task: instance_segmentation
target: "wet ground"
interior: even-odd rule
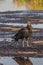
[[[15,17],[15,14],[11,12],[11,13],[9,11],[15,11],[15,10],[26,10],[26,7],[23,6],[22,8],[19,8],[16,5],[13,5],[13,1],[12,0],[0,0],[0,10],[1,12],[0,12],[0,25],[2,26],[3,25],[5,26],[6,25],[6,26],[14,27],[15,25],[14,24],[15,24],[15,22],[17,23],[16,25],[18,25],[18,23],[17,22],[19,22],[20,24],[24,22],[26,23],[27,18],[26,18],[26,21],[25,18],[23,18],[24,16],[31,15],[27,17],[30,17],[30,16],[35,18],[34,16],[36,16],[38,18],[39,17],[39,18],[43,18],[43,14],[42,15],[43,11],[41,11],[41,13],[38,13],[38,10],[37,13],[34,14],[34,13],[33,14],[29,11],[31,14],[28,14],[23,12],[20,15],[20,16],[19,16],[19,14],[16,12],[17,14],[16,14],[16,17],[18,17],[18,16],[21,17],[23,13],[26,15],[23,15],[22,19],[21,18],[14,18]],[[9,31],[8,30],[5,31],[6,30],[0,29],[0,49],[2,49],[3,50],[5,47],[2,48],[2,47],[4,45],[3,42],[1,42],[1,41],[7,41],[8,43],[11,42],[11,38],[16,33],[11,31],[11,30]],[[18,65],[18,63],[12,59],[11,57],[0,57],[0,63],[4,64],[4,65]],[[32,57],[30,58],[31,62],[33,65],[43,65],[43,58],[32,58]],[[42,39],[43,40],[43,32],[37,33],[37,35],[35,33],[33,33],[33,38],[34,38],[34,41],[36,39],[38,40],[38,39],[41,40]],[[43,20],[40,23],[42,24],[39,26],[39,25],[37,27],[40,27],[41,26],[41,28],[43,28]],[[10,48],[9,49],[12,49],[12,46],[9,46],[10,44],[9,43],[6,49]],[[24,26],[24,24],[20,25],[19,27],[25,27],[26,25]],[[3,12],[3,14],[2,14],[2,11],[8,11],[8,12],[6,12],[4,13],[4,12]],[[41,49],[43,49],[43,45],[41,45]],[[7,13],[7,15],[5,13]],[[41,17],[39,15],[41,15]],[[20,12],[20,11],[17,11]],[[38,23],[39,21],[36,24]],[[8,16],[8,15],[10,15]],[[33,22],[33,23],[35,23]],[[35,36],[37,36],[35,37]],[[39,38],[39,37],[41,37]],[[10,41],[8,42],[8,41]],[[6,43],[4,42],[6,44]],[[38,47],[39,48],[39,46]],[[6,52],[4,51],[4,52]],[[13,14],[14,14],[14,15]],[[27,14],[27,15],[26,14]],[[16,21],[15,21],[16,20]],[[13,22],[13,23],[12,23]],[[20,22],[21,22],[21,23]],[[35,36],[34,36],[35,35]],[[39,36],[39,37],[38,37]],[[36,45],[35,45],[36,46]],[[27,63],[27,62],[26,63]]]
[[[27,44],[24,45],[24,49],[22,48],[22,43],[21,42],[18,42],[16,43],[14,41],[12,41],[12,36],[14,36],[16,34],[17,31],[12,31],[12,30],[9,30],[9,28],[6,27],[10,27],[10,29],[12,28],[13,29],[13,28],[22,28],[27,26],[27,22],[29,20],[29,18],[34,18],[35,17],[37,19],[38,18],[38,21],[39,21],[39,17],[42,17],[43,15],[40,15],[41,12],[41,10],[40,13],[37,14],[37,12],[36,13],[33,13],[33,11],[31,11],[32,12],[32,14],[29,12],[27,11],[18,12],[18,11],[14,12],[13,11],[12,12],[7,11],[7,12],[0,12],[0,49],[5,51],[8,50],[8,52],[10,52],[10,53],[12,52],[13,53],[12,51],[10,52],[10,50],[14,50],[15,49],[15,51],[17,51],[17,49],[20,51],[20,50],[23,51],[23,50],[26,50],[27,51],[27,49],[25,49],[25,47],[27,48]],[[38,23],[35,20],[34,21],[33,20],[31,21],[31,27],[32,29],[37,29],[37,30],[40,30],[40,32],[34,32],[31,34],[31,37],[29,42],[31,43],[30,45],[32,45],[33,48],[31,49],[30,47],[30,50],[32,51],[32,49],[34,49],[34,47],[38,49],[35,49],[36,51],[38,50],[39,47],[39,50],[43,50],[43,44],[40,45],[39,44],[32,44],[33,41],[36,41],[36,40],[39,41],[39,40],[43,40],[43,25],[42,24],[43,22],[41,23],[41,25],[40,25],[40,22]],[[38,26],[41,26],[42,25],[42,28]],[[27,15],[27,13],[29,14]],[[42,18],[40,18],[41,20]],[[43,13],[43,10],[42,13]],[[37,14],[37,17],[36,14]],[[20,16],[18,17],[18,16]],[[26,18],[28,18],[26,19]],[[36,22],[34,23],[34,22]],[[2,27],[4,27],[2,28]],[[6,30],[6,29],[8,29]],[[19,48],[19,47],[21,47]],[[5,49],[7,49],[5,50]],[[24,12],[24,13],[23,12]],[[5,28],[6,28],[6,29]],[[29,50],[28,50],[29,51]],[[34,51],[34,50],[33,50]],[[6,53],[7,53],[7,52]]]

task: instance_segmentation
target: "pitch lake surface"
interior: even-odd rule
[[[10,11],[23,10],[23,9],[26,10],[26,7],[24,6],[23,5],[21,9],[17,7],[17,6],[13,4],[13,0],[1,0],[0,3],[0,12],[5,11]],[[2,63],[4,65],[17,65],[19,64],[10,57],[0,57],[0,63]],[[5,38],[8,42],[8,40],[11,41],[11,36],[14,35],[14,33],[12,32],[6,32],[0,31],[0,41],[4,40]],[[43,65],[43,58],[29,58],[31,61],[33,65]],[[24,25],[25,24],[20,24],[16,23],[16,25],[13,23],[11,23],[7,24],[9,23],[4,23],[5,25],[9,25],[16,26],[17,25],[22,26],[26,26],[26,24]],[[43,24],[34,25],[36,24],[32,25],[32,27],[37,28],[38,28],[38,27],[43,29]],[[2,21],[0,24],[3,24]],[[2,34],[2,35],[1,36],[1,34]],[[5,34],[5,35],[4,36],[4,34]],[[7,34],[9,35],[6,35]],[[11,35],[11,34],[12,34],[13,35]],[[43,34],[42,33],[42,35],[43,35]]]

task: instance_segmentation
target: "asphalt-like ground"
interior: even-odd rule
[[[43,31],[40,31],[40,32],[33,32],[30,38],[30,41],[28,40],[31,47],[27,47],[27,44],[24,45],[24,48],[22,47],[22,43],[21,43],[22,41],[21,42],[19,41],[17,42],[12,41],[12,36],[14,36],[17,31],[12,31],[10,30],[10,31],[9,30],[0,29],[0,53],[3,56],[3,55],[6,55],[7,56],[9,55],[10,56],[10,55],[14,55],[14,54],[19,56],[20,53],[19,52],[24,52],[25,51],[27,54],[25,54],[23,53],[23,54],[21,53],[21,55],[20,56],[23,56],[23,55],[26,56],[26,55],[29,55],[29,56],[35,56],[36,55],[36,56],[43,56],[43,44],[41,45],[41,42],[40,45],[39,44],[32,44],[32,41],[36,41],[36,40],[39,41],[39,40],[43,40]],[[6,25],[6,26],[10,26],[12,28],[12,27],[15,27],[12,24],[11,25],[7,25],[11,23],[14,23],[15,24],[15,23],[20,23],[21,24],[23,23],[23,24],[27,24],[27,22],[30,18],[43,19],[43,11],[40,12],[40,13],[36,12],[35,13],[34,12],[28,12],[28,11],[27,12],[24,12],[24,13],[22,12],[22,13],[21,12],[18,13],[18,12],[15,13],[15,12],[10,13],[10,12],[4,12],[2,13],[0,12],[0,27],[5,26]],[[31,24],[39,24],[36,22],[34,23],[34,21],[33,20]],[[34,52],[38,54],[35,54],[33,53],[32,54],[31,53],[30,54],[26,52]],[[23,28],[23,26],[17,26],[17,27],[20,27]],[[16,52],[18,53],[16,54]],[[4,53],[4,52],[6,52]],[[40,53],[42,53],[40,54]],[[27,14],[28,13],[28,14]],[[41,15],[42,14],[42,15]],[[42,23],[43,23],[43,22]],[[40,29],[41,30],[41,29]],[[43,30],[43,29],[42,29]],[[39,55],[38,55],[39,54]],[[42,54],[42,55],[41,55]]]

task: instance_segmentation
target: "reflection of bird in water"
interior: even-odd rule
[[[18,31],[15,35],[16,36],[11,37],[14,39],[16,40],[14,41],[19,41],[17,40],[22,39],[23,43],[22,41],[23,48],[24,46],[24,40],[30,39],[29,38],[32,32],[31,28],[31,24],[29,23],[28,23],[26,28],[23,28]],[[27,47],[29,47],[29,43],[28,45],[29,42],[27,40]]]
[[[20,65],[33,65],[31,61],[29,60],[31,59],[27,59],[19,57],[14,57],[16,58],[12,58]]]

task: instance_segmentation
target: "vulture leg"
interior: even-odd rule
[[[25,37],[22,41],[22,46],[25,47],[25,42],[24,44],[25,40]]]
[[[22,40],[22,47],[24,47],[24,40]]]
[[[27,47],[30,47],[28,40],[27,42]]]
[[[27,43],[27,47],[30,47],[30,43],[29,40],[28,42],[29,38],[27,38],[26,43]]]
[[[29,38],[31,38],[31,35],[28,39],[28,43],[30,48],[32,46],[31,42],[33,41]]]

